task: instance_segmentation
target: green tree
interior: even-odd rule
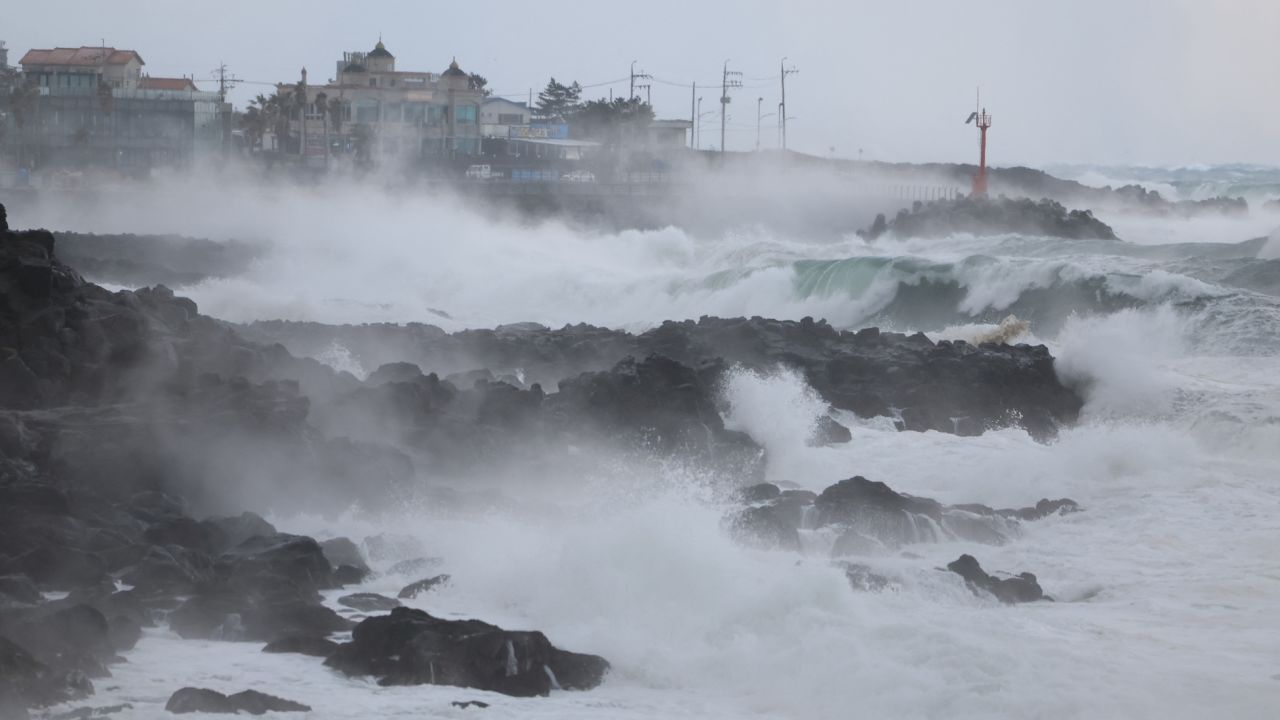
[[[488,79],[478,73],[472,72],[469,76],[469,83],[470,89],[480,91],[484,97],[489,97],[493,92],[487,88]]]
[[[581,86],[576,81],[569,85],[565,85],[558,82],[552,77],[543,92],[540,92],[536,104],[536,114],[539,119],[546,121],[562,122],[577,111],[580,104]]]
[[[617,98],[611,101],[604,99],[589,101],[578,108],[568,119],[572,136],[578,138],[591,140],[614,146],[624,144],[634,135],[645,132],[654,119],[655,115],[651,106],[637,98],[629,99]]]

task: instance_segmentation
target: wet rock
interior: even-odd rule
[[[368,573],[369,569],[357,545],[348,538],[341,537],[320,542],[320,547],[325,557],[333,567],[350,566]]]
[[[122,713],[133,708],[128,702],[116,705],[93,707],[86,706],[69,711],[52,715],[48,720],[89,720],[93,718],[104,718]]]
[[[1020,523],[1041,519],[1049,514],[1073,512],[1079,508],[1072,500],[1041,500],[1035,507],[997,510],[981,504],[945,505],[934,500],[896,492],[883,483],[856,476],[833,484],[817,495],[807,491],[783,490],[771,484],[753,486],[739,492],[739,496],[748,506],[730,513],[726,519],[729,529],[740,542],[761,548],[799,550],[801,530],[838,531],[831,553],[836,556],[883,554],[913,543],[961,540],[1000,545],[1019,534]]]
[[[851,586],[856,590],[866,592],[879,592],[892,587],[893,583],[888,577],[875,571],[871,567],[858,563],[846,562],[840,564]]]
[[[1013,577],[1005,578],[998,578],[985,572],[973,556],[965,554],[947,565],[947,570],[958,574],[965,579],[967,585],[972,589],[989,593],[1001,602],[1008,604],[1052,599],[1045,595],[1038,583],[1035,575],[1025,572]]]
[[[260,516],[251,512],[244,512],[237,516],[210,518],[201,522],[224,538],[224,543],[218,551],[222,552],[235,547],[256,536],[269,537],[279,534],[276,528]]]
[[[407,562],[417,559],[424,561],[428,559],[421,556],[423,549],[422,544],[412,536],[389,533],[382,533],[377,535],[366,537],[363,542],[364,547],[370,559],[376,562],[382,562],[392,560]],[[388,571],[394,574],[404,574],[404,570],[395,570],[401,564],[397,562],[393,569]],[[421,570],[423,568],[416,568],[411,571]]]
[[[373,593],[357,593],[340,597],[337,601],[340,605],[366,613],[389,611],[401,605],[397,600]]]
[[[169,615],[170,628],[184,638],[268,642],[291,636],[325,636],[350,629],[352,623],[320,603],[291,597],[258,597],[229,594],[195,596]]]
[[[818,416],[813,432],[807,441],[808,445],[814,447],[823,447],[846,443],[852,441],[852,434],[850,430],[828,415]]]
[[[326,658],[335,651],[339,644],[323,637],[309,636],[288,636],[269,643],[263,648],[263,652],[270,653],[292,653],[306,655],[315,657]]]
[[[755,503],[771,501],[779,497],[782,491],[778,486],[767,482],[746,487],[739,491],[738,495],[743,502],[750,503]]]
[[[186,687],[175,692],[166,703],[165,709],[170,713],[181,714],[197,712],[223,714],[235,714],[243,711],[253,715],[260,715],[270,712],[311,712],[311,707],[299,703],[251,690],[244,691],[228,696],[214,690]]]
[[[25,575],[20,574],[0,576],[0,609],[3,609],[3,603],[5,602],[29,605],[39,605],[43,600],[42,596],[35,584]]]
[[[350,675],[372,675],[383,685],[437,684],[462,686],[520,696],[546,695],[557,685],[565,689],[590,689],[600,683],[609,666],[603,658],[563,651],[556,648],[539,632],[507,631],[477,620],[443,620],[416,609],[396,608],[388,615],[366,619],[355,628],[351,642],[341,646],[324,664]]]
[[[332,567],[317,542],[310,537],[279,533],[269,536],[254,536],[226,552],[217,559],[216,571],[229,585],[265,594],[285,588],[309,595],[336,586],[332,576]]]
[[[333,582],[338,586],[343,587],[362,584],[371,573],[369,570],[356,567],[349,565],[341,565],[334,568],[333,575]]]
[[[438,587],[448,583],[450,579],[450,575],[446,574],[442,574],[433,577],[424,579],[410,584],[401,589],[398,594],[398,598],[403,599],[412,599],[431,591]]]
[[[190,594],[200,587],[212,581],[215,575],[214,562],[210,556],[202,552],[179,546],[153,546],[146,549],[146,553],[137,564],[122,571],[119,575],[121,581],[148,594],[169,594],[173,595]]]
[[[451,706],[463,709],[474,707],[481,709],[488,708],[490,704],[480,701],[476,701],[451,701]]]
[[[418,557],[404,560],[397,562],[388,568],[387,574],[392,575],[412,575],[439,566],[444,561],[440,558],[430,557]]]
[[[91,695],[94,691],[92,682],[84,673],[77,670],[56,670],[39,661],[22,646],[0,635],[0,708],[12,708],[15,714],[29,706],[42,706],[77,700]]]
[[[873,240],[886,233],[902,238],[940,238],[960,233],[982,236],[989,235],[1016,234],[1058,237],[1072,239],[1118,239],[1111,228],[1097,219],[1087,210],[1068,210],[1058,202],[1046,198],[1038,202],[1024,198],[968,197],[917,205],[912,211],[902,210],[894,220],[886,224],[878,222],[869,230],[858,234]]]

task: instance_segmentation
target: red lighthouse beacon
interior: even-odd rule
[[[986,197],[988,182],[986,160],[987,132],[992,123],[991,117],[984,108],[980,108],[980,99],[974,112],[966,119],[966,124],[974,122],[980,133],[980,160],[977,172],[972,181],[972,196],[979,197]]]

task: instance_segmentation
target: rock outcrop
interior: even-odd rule
[[[1038,582],[1036,576],[1028,572],[1024,572],[1012,577],[1000,578],[991,575],[984,571],[973,556],[965,554],[947,565],[947,570],[963,577],[967,585],[976,592],[987,592],[1001,602],[1008,604],[1053,599],[1045,595]]]
[[[366,619],[354,629],[351,642],[343,645],[325,661],[327,665],[349,675],[375,676],[381,685],[405,685],[428,684],[461,686],[519,696],[547,695],[552,689],[585,690],[599,685],[609,668],[608,662],[597,656],[568,652],[554,647],[542,633],[506,630],[477,620],[444,620],[417,609],[397,608],[388,615]]]
[[[903,210],[891,221],[887,222],[880,215],[869,230],[858,232],[862,236],[873,241],[885,233],[900,238],[941,238],[956,234],[985,235],[1015,234],[1080,239],[1118,240],[1113,230],[1087,210],[1069,210],[1058,202],[1046,198],[1038,202],[1024,198],[1007,198],[963,197],[955,200],[937,201],[926,204],[917,201],[911,211]]]
[[[728,517],[729,528],[740,540],[754,546],[791,550],[801,549],[801,531],[824,533],[831,541],[831,553],[834,557],[881,554],[895,551],[914,543],[960,541],[1001,544],[1017,536],[1020,522],[1037,520],[1049,515],[1078,511],[1078,504],[1068,499],[1042,500],[1033,507],[1014,509],[995,509],[979,504],[945,505],[934,500],[896,492],[883,483],[856,476],[830,486],[818,494],[802,490],[784,490],[767,483],[746,488],[741,496],[748,505]]]
[[[235,714],[243,712],[253,715],[262,715],[268,712],[311,712],[311,707],[292,701],[252,690],[243,691],[228,696],[214,690],[189,687],[185,687],[175,692],[166,703],[165,709],[172,714],[201,713],[224,714]]]

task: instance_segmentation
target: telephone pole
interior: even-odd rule
[[[222,120],[222,144],[224,154],[228,151],[230,146],[232,126],[231,128],[232,114],[227,103],[227,91],[241,81],[237,78],[228,74],[226,63],[220,63],[220,65],[212,71],[216,76],[219,82],[218,91],[219,112]]]
[[[637,61],[633,60],[631,64],[630,75],[630,91],[628,97],[629,101],[635,99],[637,87],[647,89],[649,85],[643,85],[637,86],[636,79],[651,80],[652,76],[642,71],[638,74],[635,70],[635,65]]]
[[[731,100],[728,94],[729,88],[738,88],[742,87],[741,77],[743,73],[728,70],[728,59],[724,64],[722,78],[721,115],[721,136],[720,151],[722,158],[725,151],[725,137],[726,127],[727,107]]]
[[[696,148],[696,126],[698,118],[697,115],[697,88],[696,81],[692,83],[691,102],[691,118],[690,141],[690,149]]]
[[[785,64],[787,58],[785,56],[780,62],[781,96],[781,108],[780,112],[781,122],[781,147],[785,152],[787,145],[786,122],[787,120],[785,83],[787,75],[798,73],[798,69],[793,67],[788,69]]]

